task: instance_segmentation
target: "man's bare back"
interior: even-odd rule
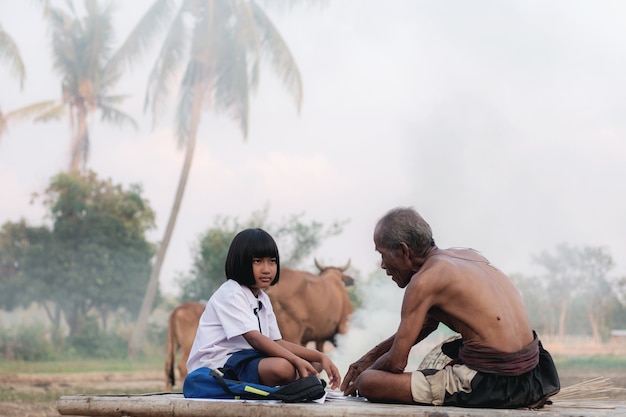
[[[433,280],[432,285],[425,286],[440,291],[437,303],[430,308],[429,315],[461,334],[466,345],[487,346],[505,352],[517,351],[531,343],[533,339],[531,326],[520,293],[507,276],[493,266],[481,255],[472,249],[453,248],[451,249],[437,249],[430,253],[421,269],[412,278],[406,289],[404,300],[410,303],[414,297],[423,297],[423,294],[413,292],[413,288],[424,288],[424,285],[410,285],[420,281]]]

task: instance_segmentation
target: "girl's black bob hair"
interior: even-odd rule
[[[225,274],[227,279],[233,279],[242,285],[253,286],[256,282],[252,270],[252,264],[253,258],[266,258],[264,257],[276,258],[277,271],[274,279],[270,285],[274,285],[279,282],[280,269],[279,254],[277,246],[274,240],[268,233],[258,228],[244,229],[236,235],[230,245],[225,264]]]

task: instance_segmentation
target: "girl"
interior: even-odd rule
[[[220,369],[228,376],[236,376],[238,380],[272,386],[283,385],[301,377],[318,374],[322,370],[326,370],[331,388],[337,388],[341,380],[337,367],[324,353],[283,340],[268,295],[263,291],[279,281],[279,257],[277,245],[268,233],[260,229],[246,229],[237,234],[231,243],[225,265],[226,282],[220,286],[210,298],[200,319],[199,325],[187,364],[189,374],[200,367]]]

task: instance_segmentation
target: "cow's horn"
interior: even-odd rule
[[[342,271],[345,271],[349,268],[351,263],[351,259],[349,259],[345,266],[338,268]]]
[[[316,267],[318,268],[320,272],[328,268],[320,264],[316,258],[314,258],[314,262]]]

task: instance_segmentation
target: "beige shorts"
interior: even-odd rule
[[[452,365],[444,368],[431,375],[426,376],[422,372],[418,371],[413,372],[411,376],[411,389],[413,400],[418,403],[437,405],[443,405],[446,393],[450,394],[454,394],[462,391],[467,393],[471,393],[471,383],[477,372],[464,365]]]

